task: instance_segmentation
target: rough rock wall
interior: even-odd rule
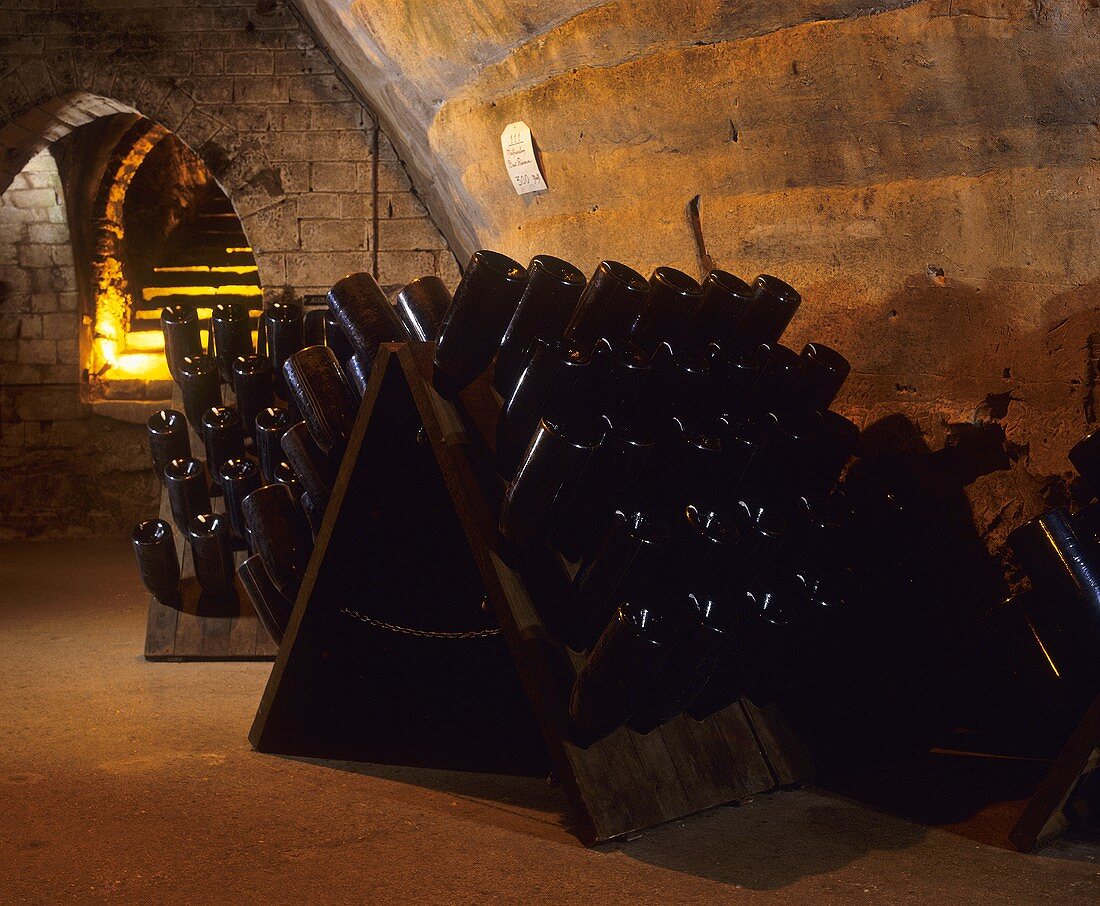
[[[812,337],[834,343],[852,358],[855,372],[839,406],[866,426],[898,413],[913,422],[933,450],[954,442],[975,423],[1001,452],[965,477],[980,529],[995,548],[1006,529],[1065,491],[1066,451],[1091,425],[1100,320],[1100,124],[1100,4],[1095,0],[900,0],[876,4],[823,0],[733,3],[716,0],[434,0],[296,0],[349,73],[381,111],[428,203],[460,253],[488,245],[523,259],[540,250],[560,254],[589,269],[602,257],[617,257],[643,270],[665,262],[699,273],[700,257],[687,211],[696,195],[705,250],[722,266],[749,278],[764,270],[786,277],[804,291],[804,308],[789,333],[792,346]],[[532,127],[550,191],[539,197],[516,197],[503,171],[498,137],[506,124],[519,118]]]

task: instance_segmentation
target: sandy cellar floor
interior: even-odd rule
[[[1022,856],[897,819],[830,795],[808,790],[775,794],[661,827],[633,841],[587,851],[568,833],[561,794],[541,780],[290,760],[252,753],[245,737],[270,666],[266,664],[149,664],[142,659],[145,602],[126,541],[0,543],[0,902],[138,901],[153,902],[454,902],[1083,903],[1100,901],[1100,865],[1089,851]]]

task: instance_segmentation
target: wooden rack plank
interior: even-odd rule
[[[1097,695],[1081,721],[1009,833],[1009,841],[1018,851],[1027,852],[1059,835],[1069,826],[1070,818],[1066,813],[1066,808],[1076,791],[1088,776],[1100,769],[1100,695]]]
[[[569,577],[555,557],[535,555],[516,565],[501,548],[495,523],[504,486],[491,467],[499,400],[484,376],[464,392],[458,405],[442,400],[431,387],[432,344],[407,343],[381,349],[289,627],[250,734],[254,747],[265,752],[324,755],[342,748],[327,725],[344,719],[321,703],[335,697],[323,676],[333,670],[345,631],[333,592],[354,581],[348,563],[334,563],[348,547],[347,534],[362,530],[363,513],[376,505],[370,486],[385,466],[414,461],[415,450],[403,446],[419,426],[434,458],[435,478],[426,474],[416,480],[439,481],[456,522],[442,542],[471,556],[496,616],[529,708],[538,724],[545,748],[574,810],[578,834],[588,842],[603,841],[808,777],[804,754],[776,717],[765,711],[749,715],[739,702],[701,723],[680,716],[646,737],[624,728],[583,749],[567,739],[567,701],[581,658],[562,647],[541,622],[539,602],[566,593]],[[381,722],[358,733],[350,757],[374,761],[382,750],[400,761],[411,755],[385,743],[400,731]],[[362,551],[353,571],[361,588],[359,607],[372,607],[370,577],[404,552],[387,547]],[[384,685],[395,680],[377,671],[377,661],[386,657],[384,639],[376,637],[381,649],[342,653],[361,662],[340,675],[369,674]],[[415,678],[433,670],[430,651],[420,654],[410,645],[407,663],[386,666]],[[515,714],[506,716],[518,738],[523,736],[523,721]],[[460,677],[438,675],[441,694]],[[437,589],[441,610],[446,610],[448,588]],[[366,705],[366,713],[380,713],[381,705]],[[446,734],[440,733],[436,745],[447,746]],[[513,668],[501,667],[503,683]]]

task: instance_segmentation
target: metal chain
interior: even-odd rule
[[[501,634],[501,628],[450,632],[426,630],[402,626],[384,621],[371,617],[349,608],[343,607],[339,611],[348,616],[372,626],[392,632],[426,638],[445,639],[474,639],[491,637]]]

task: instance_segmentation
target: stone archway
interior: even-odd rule
[[[304,299],[324,292],[345,273],[368,269],[389,289],[425,274],[436,274],[453,286],[459,275],[457,264],[373,110],[340,73],[288,0],[262,4],[218,4],[172,11],[127,3],[104,10],[56,4],[10,15],[20,38],[0,47],[0,191],[33,155],[78,128],[117,115],[140,114],[169,131],[197,153],[230,200],[247,236],[266,296]],[[0,534],[98,532],[128,528],[127,500],[137,500],[143,493],[131,480],[148,468],[137,426],[117,419],[137,416],[133,400],[103,399],[91,404],[81,395],[77,369],[54,378],[4,357],[6,336],[40,315],[0,301]],[[15,505],[28,488],[43,486],[37,498],[59,501],[49,512],[32,513]],[[87,311],[76,312],[75,291],[68,291],[65,317],[75,336]],[[74,249],[78,261],[87,261],[91,249]],[[431,175],[420,186],[431,194]]]
[[[197,154],[230,200],[250,236],[249,221],[289,233],[291,224],[281,207],[287,200],[280,170],[271,163],[259,142],[242,134],[198,109],[189,94],[168,80],[142,78],[127,98],[108,97],[88,91],[73,91],[42,101],[9,121],[0,131],[0,194],[34,155],[62,137],[100,117],[121,113],[135,113],[177,136]],[[265,263],[260,263],[260,280],[264,286],[280,287],[285,281],[281,272],[265,273]]]
[[[99,178],[99,186],[91,211],[90,274],[78,282],[83,294],[78,339],[86,375],[94,376],[118,363],[128,329],[134,300],[124,270],[122,208],[130,182],[147,155],[165,136],[186,130],[194,109],[173,99],[174,87],[158,106],[164,88],[146,80],[134,97],[124,101],[87,92],[72,92],[41,102],[0,129],[3,163],[0,172],[0,195],[32,157],[64,137],[102,117],[128,113],[140,118],[121,139]],[[197,137],[207,136],[199,148],[191,147],[240,215],[241,208],[268,222],[284,201],[280,176],[261,151],[224,124],[210,135],[208,122]],[[272,293],[281,293],[281,273],[259,271],[260,286],[272,286]],[[155,106],[157,119],[146,116],[142,105]],[[242,227],[248,235],[248,228],[242,219]]]
[[[48,249],[43,238],[10,234],[5,238],[19,250],[15,263],[29,267],[40,263],[25,285],[5,285],[0,295],[2,395],[0,410],[1,463],[4,479],[0,484],[0,535],[49,533],[55,525],[80,532],[82,519],[131,521],[154,506],[155,483],[147,481],[147,457],[142,444],[145,410],[165,394],[145,381],[123,380],[110,392],[94,379],[96,338],[116,337],[103,329],[109,319],[125,330],[130,300],[127,284],[115,265],[123,255],[123,203],[131,180],[150,151],[172,133],[166,123],[143,118],[140,106],[88,92],[76,92],[43,101],[0,128],[3,157],[0,167],[0,200],[9,189],[21,192],[17,213],[27,214],[30,191],[56,196],[55,208],[41,212],[53,229]],[[53,153],[64,139],[81,128],[119,114],[133,117],[119,122],[127,130],[110,132],[101,166],[90,181],[93,201],[78,216],[89,220],[82,258],[91,279],[79,281],[72,265],[75,228]],[[199,156],[230,200],[257,215],[284,201],[275,181],[256,172],[271,167],[262,155],[247,155],[248,167],[227,160],[225,148],[239,142],[236,132],[224,130],[220,143],[207,139]],[[59,255],[67,274],[51,278]],[[257,209],[257,184],[268,205]],[[123,310],[106,312],[112,302]],[[46,345],[57,347],[47,356]],[[60,290],[51,284],[63,280]]]

